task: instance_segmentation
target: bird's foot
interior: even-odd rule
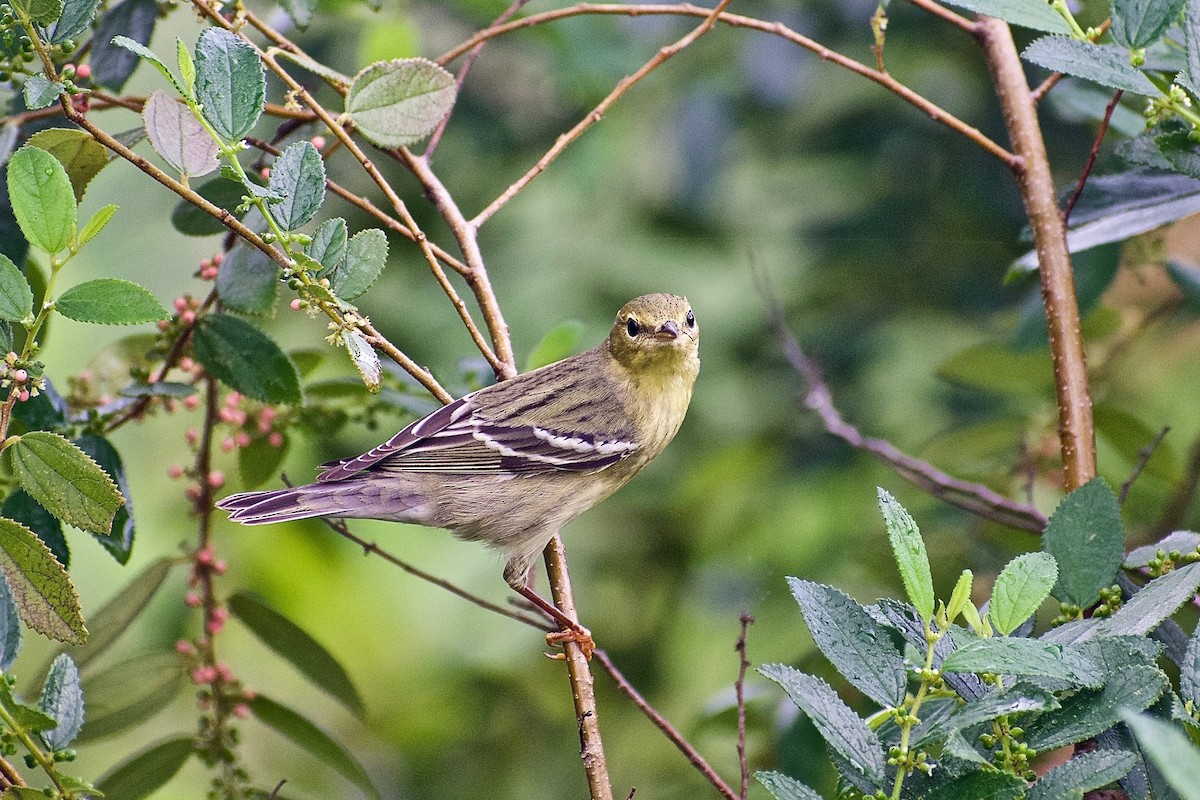
[[[585,658],[590,661],[595,648],[595,643],[589,630],[577,624],[572,625],[546,634],[547,645],[551,647],[563,646],[568,642],[574,642],[580,649]],[[566,652],[551,653],[545,654],[553,660],[566,661]]]

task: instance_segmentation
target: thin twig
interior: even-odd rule
[[[751,614],[744,612],[739,616],[740,632],[734,648],[739,657],[738,677],[735,683],[735,691],[737,711],[737,752],[740,769],[741,783],[739,796],[741,800],[747,800],[749,785],[749,772],[746,751],[746,720],[745,681],[747,670],[750,664],[747,655],[747,638],[749,626],[754,623],[754,618]]]
[[[1048,92],[1052,89],[1065,77],[1065,73],[1053,72],[1040,84],[1034,89],[1030,93],[1032,101],[1036,104],[1040,102]]]
[[[1099,127],[1084,167],[1079,177],[1073,193],[1067,202],[1062,213],[1064,227],[1069,229],[1069,218],[1084,189],[1098,155],[1101,144],[1109,127],[1112,116],[1123,94],[1123,90],[1117,89],[1106,108],[1105,113]]]
[[[975,22],[955,12],[932,0],[909,0],[911,4],[960,28],[968,33],[974,34]]]
[[[1119,504],[1123,505],[1133,484],[1145,468],[1155,451],[1170,431],[1170,427],[1166,425],[1149,444],[1139,450],[1138,459],[1128,478],[1123,482],[1118,495]]]
[[[716,7],[708,11],[702,23],[676,42],[662,48],[636,72],[622,79],[612,91],[586,116],[569,131],[559,136],[551,148],[522,176],[471,220],[470,224],[476,229],[481,226],[520,191],[546,169],[561,153],[564,149],[604,116],[609,107],[631,88],[653,71],[711,29],[731,0],[721,0]]]
[[[604,650],[597,649],[593,654],[593,660],[599,663],[615,682],[618,689],[628,697],[645,715],[684,755],[689,761],[717,790],[726,800],[741,800],[732,788],[723,780],[685,737],[659,712],[646,700],[619,670]]]

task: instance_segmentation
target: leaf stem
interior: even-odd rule
[[[0,702],[0,719],[13,733],[24,746],[38,765],[47,775],[64,800],[73,800],[75,794],[63,784],[57,771],[53,759],[44,753],[33,737],[8,709]],[[4,680],[8,676],[0,676],[0,680]]]

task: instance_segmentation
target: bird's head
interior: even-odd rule
[[[610,351],[616,360],[628,369],[639,371],[663,371],[694,370],[698,368],[698,351],[699,327],[690,304],[686,298],[669,294],[660,293],[641,296],[630,301],[619,311],[608,339]]]

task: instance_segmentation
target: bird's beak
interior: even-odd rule
[[[678,338],[680,334],[677,324],[673,320],[669,320],[660,325],[655,334],[656,338],[673,340]]]

